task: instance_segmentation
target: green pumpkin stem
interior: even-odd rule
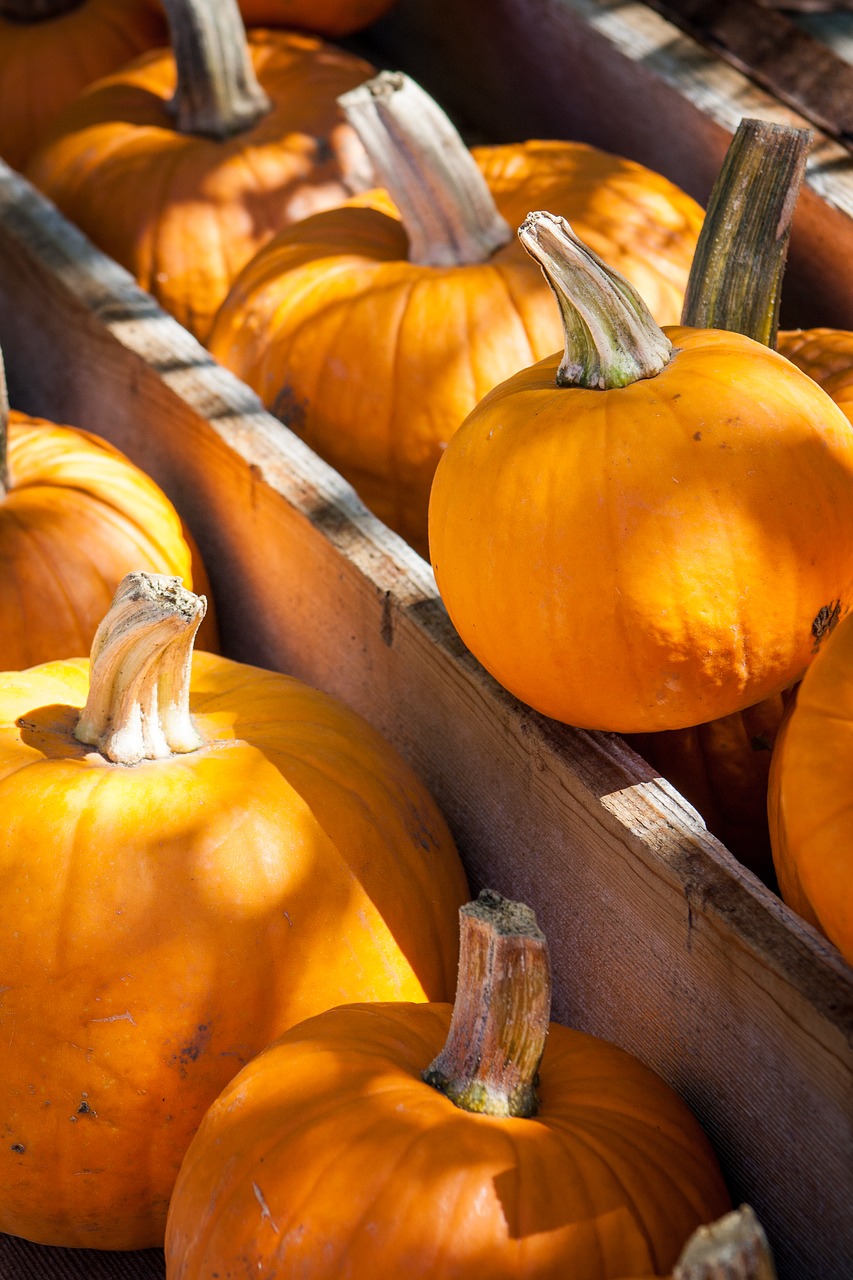
[[[430,96],[404,73],[384,72],[338,98],[338,102],[368,153],[378,178],[397,206],[409,239],[409,262],[431,266],[459,266],[487,262],[498,248],[512,239],[512,230],[498,211],[489,188],[475,160],[446,114]]]
[[[538,262],[558,302],[564,327],[565,353],[557,374],[557,385],[607,390],[628,385],[639,380],[655,376],[668,364],[673,347],[632,285],[620,274],[608,266],[576,236],[569,224],[561,217],[542,211],[530,213],[517,232],[524,248]]]
[[[780,298],[794,210],[805,171],[812,131],[760,120],[743,119],[738,127],[714,186],[692,264],[682,314],[683,325],[737,331],[773,349],[776,345]]]
[[[79,741],[94,746],[113,763],[129,765],[197,750],[203,743],[192,722],[189,707],[189,687],[193,640],[206,611],[206,599],[184,588],[179,578],[142,572],[129,573],[119,585],[110,609],[97,630],[91,649],[89,697],[74,734]]]
[[[549,1026],[551,998],[551,977],[547,944],[529,906],[507,900],[485,889],[477,900],[460,908],[460,954],[457,992],[448,1037],[442,1050],[423,1074],[423,1079],[465,1111],[503,1116],[530,1117],[538,1111],[537,1078]]]
[[[271,102],[257,80],[249,52],[245,29],[236,0],[163,0],[170,28],[177,73],[177,89],[168,107],[180,133],[204,136],[216,140],[223,140],[247,131],[271,109]]]
[[[673,1280],[776,1280],[776,1273],[766,1236],[751,1207],[743,1204],[738,1210],[707,1226],[700,1227],[689,1239],[673,1271]]]
[[[34,23],[55,18],[81,7],[85,0],[0,0],[0,17],[10,21],[25,23]]]

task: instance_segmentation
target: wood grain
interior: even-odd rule
[[[260,406],[252,393],[213,363],[199,346],[15,174],[0,173],[0,331],[13,405],[99,431],[151,472],[177,503],[202,547],[213,582],[226,650],[234,657],[295,674],[336,694],[365,715],[398,746],[433,789],[457,836],[473,883],[532,903],[551,942],[555,968],[555,1017],[617,1042],[660,1071],[694,1107],[720,1155],[735,1201],[749,1199],[763,1220],[778,1256],[781,1276],[848,1277],[853,1240],[849,1209],[853,1187],[853,1057],[850,1044],[853,976],[833,948],[797,918],[711,838],[692,809],[615,735],[582,732],[550,722],[519,705],[487,676],[462,645],[445,616],[428,566],[366,511],[346,484]]]

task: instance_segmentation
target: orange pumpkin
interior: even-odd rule
[[[208,582],[198,554],[171,503],[154,482],[111,445],[87,432],[12,411],[8,426],[8,455],[3,447],[3,428],[0,422],[0,670],[16,669],[51,660],[85,654],[124,574],[136,568],[176,575],[204,591]],[[211,609],[199,640],[206,649],[217,649],[215,620]]]
[[[853,420],[853,331],[825,328],[814,328],[805,330],[781,331],[778,336],[778,350],[821,386],[852,422]]]
[[[240,8],[247,26],[280,26],[300,28],[329,37],[338,37],[348,35],[369,25],[392,7],[393,0],[240,0]]]
[[[853,734],[853,618],[841,622],[826,645],[822,647],[803,678],[795,700],[779,731],[771,763],[768,798],[768,815],[774,863],[783,900],[830,939],[849,963],[853,964],[853,819],[850,800]]]
[[[209,1110],[185,1157],[170,1208],[166,1244],[168,1280],[197,1280],[215,1275],[275,1275],[279,1280],[390,1277],[509,1280],[602,1280],[669,1272],[690,1232],[728,1209],[728,1196],[709,1143],[686,1106],[660,1078],[616,1046],[548,1021],[550,1001],[547,949],[530,910],[486,892],[461,910],[462,930],[456,1005],[363,1004],[333,1009],[293,1029],[244,1068]]]
[[[241,1065],[291,1023],[346,1000],[445,999],[453,990],[457,950],[456,908],[469,895],[449,832],[430,797],[402,760],[367,723],[331,698],[292,679],[204,653],[189,653],[205,602],[168,577],[134,573],[124,580],[93,644],[91,665],[83,659],[46,664],[0,679],[0,877],[4,915],[0,1088],[6,1142],[0,1192],[0,1230],[49,1244],[128,1250],[162,1243],[167,1203],[183,1154],[205,1110]]]
[[[443,111],[406,76],[386,74],[341,99],[353,125],[358,129],[386,190],[300,224],[277,236],[240,274],[216,319],[207,345],[213,354],[253,388],[270,408],[351,482],[370,509],[426,555],[428,497],[433,473],[447,441],[477,401],[498,382],[557,347],[561,332],[558,312],[540,269],[521,251],[511,230],[533,204],[545,201],[577,221],[595,248],[648,293],[661,323],[677,319],[702,213],[700,207],[671,183],[641,166],[577,143],[536,141],[467,151]]]
[[[86,86],[115,70],[145,50],[165,43],[168,31],[158,0],[0,0],[0,155],[11,166],[22,169],[58,115],[76,99]]]
[[[131,271],[139,283],[196,336],[204,340],[213,314],[240,268],[277,230],[312,212],[339,203],[363,182],[364,153],[335,103],[335,96],[363,80],[372,70],[365,61],[316,39],[285,32],[254,32],[247,40],[233,0],[174,0],[174,49],[153,50],[90,88],[59,120],[27,168],[27,176],[103,249]]]
[[[564,310],[567,350],[509,379],[481,402],[454,436],[437,470],[430,506],[430,547],[439,590],[463,641],[505,687],[541,712],[576,725],[631,733],[683,728],[735,712],[775,694],[797,679],[833,623],[853,602],[853,429],[828,396],[785,359],[740,334],[680,327],[659,330],[633,290],[579,243],[561,218],[532,214],[520,234],[544,264]]]

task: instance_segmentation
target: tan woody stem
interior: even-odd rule
[[[536,1082],[550,1021],[551,983],[547,944],[531,909],[484,889],[477,900],[460,908],[461,941],[457,992],[447,1042],[422,1078],[464,1110],[492,1115],[532,1117],[538,1109]]]
[[[10,410],[4,364],[0,353],[0,500],[4,497],[9,487],[8,454],[8,427]]]
[[[58,17],[82,6],[83,0],[0,0],[0,17],[13,21],[24,23],[33,23]]]
[[[810,131],[759,120],[743,119],[737,129],[713,189],[692,264],[682,315],[683,325],[736,331],[773,348],[776,343],[780,297],[794,210],[805,170],[812,135]]]
[[[517,233],[525,249],[538,262],[557,299],[563,322],[566,349],[557,374],[557,385],[604,389],[626,386],[641,379],[656,376],[668,362],[673,348],[633,286],[582,242],[563,218],[542,211],[529,214]]]
[[[177,86],[170,107],[179,132],[221,140],[246,131],[271,109],[271,103],[256,77],[249,52],[245,29],[236,0],[163,0],[170,27],[177,72]]]
[[[687,1243],[673,1271],[673,1280],[776,1280],[776,1273],[766,1236],[751,1207],[745,1205],[708,1226],[699,1228]]]
[[[379,180],[396,204],[409,238],[409,262],[431,266],[459,266],[487,262],[498,248],[512,239],[512,230],[497,210],[489,188],[475,160],[447,116],[429,95],[403,73],[384,72],[338,98],[338,102],[362,141]]]
[[[109,611],[99,626],[92,645],[89,696],[75,732],[79,741],[94,746],[113,763],[128,765],[197,750],[203,743],[192,722],[189,709],[190,667],[194,637],[206,611],[206,599],[185,589],[178,578],[142,572],[127,574],[118,587]]]

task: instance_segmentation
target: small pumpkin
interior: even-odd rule
[[[487,891],[462,909],[459,977],[455,1004],[357,1004],[330,1010],[287,1033],[244,1068],[209,1110],[185,1157],[169,1211],[166,1242],[167,1280],[197,1280],[214,1275],[275,1275],[282,1280],[388,1276],[550,1280],[598,1280],[668,1274],[691,1231],[728,1209],[728,1195],[709,1143],[684,1103],[657,1075],[616,1046],[550,1021],[550,976],[546,943],[529,908]]]
[[[660,321],[676,320],[703,211],[665,178],[629,161],[574,142],[538,141],[468,150],[444,113],[408,76],[385,72],[340,100],[384,184],[382,190],[282,232],[245,267],[218,313],[207,345],[213,354],[256,391],[271,410],[350,481],[370,509],[426,556],[428,495],[436,465],[449,438],[480,398],[501,380],[554,349],[560,340],[560,318],[540,269],[520,249],[511,230],[535,202],[547,200],[560,212],[574,218],[601,254],[647,291]]]
[[[234,0],[168,0],[174,48],[155,49],[93,86],[64,112],[27,168],[27,176],[100,247],[132,272],[138,282],[199,339],[205,339],[211,318],[241,266],[282,227],[314,211],[339,203],[364,182],[365,154],[336,104],[336,96],[371,74],[369,63],[314,38],[287,32],[255,31],[247,38]]]
[[[9,410],[0,363],[0,670],[16,669],[55,659],[87,654],[97,628],[121,579],[133,568],[176,575],[204,591],[208,582],[198,552],[169,500],[150,478],[108,443],[87,432]],[[217,649],[216,624],[211,608],[199,640],[206,649]]]
[[[166,43],[167,26],[158,0],[0,0],[0,156],[13,167],[22,170],[58,115],[71,104],[88,85],[115,70],[144,51]]]
[[[779,692],[799,677],[835,619],[846,614],[853,599],[853,429],[828,396],[783,357],[736,333],[678,327],[658,329],[632,287],[579,243],[563,220],[541,212],[525,221],[519,235],[543,264],[560,302],[566,328],[565,358],[552,357],[506,381],[483,400],[453,437],[437,469],[430,505],[430,549],[439,590],[461,638],[501,684],[543,713],[579,726],[631,733],[683,728],[736,712]]]
[[[853,618],[842,621],[815,657],[798,688],[796,698],[780,728],[772,756],[768,792],[768,817],[773,856],[781,896],[796,912],[826,935],[849,963],[853,964],[853,818],[849,799],[851,792],[850,766],[853,731]]]
[[[458,854],[435,804],[406,764],[365,721],[333,699],[286,676],[190,650],[205,604],[172,577],[135,573],[124,579],[86,659],[49,663],[0,678],[0,876],[4,920],[0,1095],[5,1137],[0,1195],[0,1230],[46,1244],[127,1250],[162,1244],[168,1199],[184,1152],[205,1110],[244,1063],[294,1022],[349,999],[446,999],[453,990],[458,942],[455,913],[468,894]]]
[[[240,8],[247,26],[282,26],[303,29],[328,37],[339,37],[349,35],[371,24],[391,8],[395,0],[240,0]]]

